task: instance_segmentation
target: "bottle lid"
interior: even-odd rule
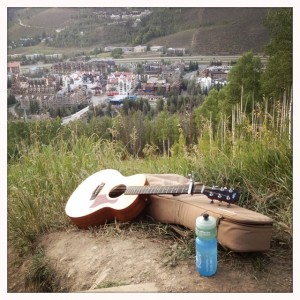
[[[208,231],[214,228],[216,228],[216,218],[212,217],[214,216],[208,216],[210,215],[206,213],[201,216],[199,216],[196,220],[196,227],[199,231],[200,230]]]

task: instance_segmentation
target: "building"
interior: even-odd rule
[[[23,109],[29,109],[33,103],[37,104],[39,108],[60,108],[64,107],[69,108],[76,106],[80,104],[88,105],[90,101],[90,98],[86,96],[86,92],[82,89],[79,89],[71,93],[61,92],[54,94],[45,93],[31,94],[27,94],[21,95],[17,97],[20,103],[20,107]]]
[[[104,48],[104,52],[110,52],[116,49],[122,49],[123,53],[130,53],[134,52],[134,47],[124,47],[120,46],[120,47],[107,46]]]
[[[117,20],[121,19],[121,15],[120,14],[116,14],[115,16],[115,14],[111,14],[110,17],[112,19]]]
[[[166,79],[162,79],[157,77],[150,77],[147,81],[147,82],[142,83],[142,88],[138,90],[138,94],[141,96],[146,95],[156,95],[158,94],[163,95],[168,92],[170,91],[170,84],[166,82]]]
[[[149,75],[160,75],[162,72],[163,66],[162,62],[158,61],[149,61],[144,64],[143,63],[144,74]]]
[[[139,46],[134,47],[134,52],[138,52],[139,53],[143,52],[147,52],[147,46],[143,46],[139,45]]]
[[[163,66],[161,74],[162,78],[168,79],[169,81],[178,80],[183,72],[184,72],[185,64],[182,62],[173,62],[175,63],[164,65]]]
[[[25,55],[26,60],[37,60],[44,59],[44,54],[38,54],[34,53],[36,54],[31,54]]]
[[[99,59],[95,59],[86,62],[82,61],[72,61],[62,62],[56,63],[51,66],[51,69],[52,73],[59,74],[71,74],[77,72],[75,71],[86,72],[96,72],[100,74],[106,74],[110,72],[115,70],[116,66],[115,67],[115,62],[111,60]]]
[[[122,105],[125,99],[132,100],[130,101],[135,101],[137,99],[136,95],[126,96],[128,95],[114,95],[116,96],[112,96],[107,99],[108,102],[113,105]]]
[[[227,83],[228,78],[228,74],[232,67],[233,66],[212,66],[205,68],[202,73],[202,77],[200,77],[196,78],[196,83],[199,84],[203,93],[207,94],[210,89],[214,87],[220,88],[226,85],[228,82]]]
[[[167,55],[174,56],[182,56],[186,54],[186,52],[185,48],[168,48],[167,51]]]
[[[155,52],[164,52],[164,46],[151,46],[150,49],[150,51]]]
[[[12,61],[14,62],[8,62],[7,65],[7,73],[11,73],[15,75],[19,75],[21,70],[20,65],[20,63],[18,62]]]
[[[136,87],[137,81],[137,75],[134,74],[130,72],[115,72],[108,75],[107,82],[106,90],[108,95],[128,95],[132,94],[133,89]]]
[[[206,77],[211,77],[212,80],[220,79],[225,80],[227,80],[229,71],[231,70],[232,66],[209,66],[211,67],[207,67],[203,72],[203,76]]]
[[[48,54],[50,55],[46,55],[44,56],[45,60],[50,61],[60,60],[64,57],[63,56],[62,54]]]
[[[212,83],[212,78],[208,76],[206,77],[199,77],[196,79],[196,83],[200,85],[202,91],[206,91],[207,92],[211,89]]]
[[[47,77],[39,78],[30,78],[23,76],[16,77],[12,84],[11,93],[15,95],[23,109],[29,109],[31,105],[37,105],[40,109],[49,108],[69,108],[80,105],[88,105],[93,94],[102,94],[102,87],[99,76],[94,77],[92,74],[88,74],[77,72],[69,75],[48,75]]]
[[[11,54],[13,55],[8,55],[7,57],[9,61],[21,60],[23,55],[21,54]]]

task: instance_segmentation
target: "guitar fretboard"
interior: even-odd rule
[[[150,186],[130,186],[126,187],[126,190],[123,190],[122,193],[124,192],[125,195],[140,195],[163,194],[174,194],[172,195],[181,194],[203,194],[207,196],[211,199],[215,199],[220,201],[224,201],[228,203],[232,203],[236,202],[239,198],[239,193],[232,189],[213,187],[207,187],[203,185],[196,185],[192,186],[191,191],[189,191],[190,186],[188,185],[161,186],[154,186],[148,185]]]
[[[187,185],[177,185],[173,186],[128,186],[124,194],[127,195],[136,195],[140,194],[144,195],[155,194],[187,194],[188,192],[189,186]],[[193,193],[197,194],[202,192],[201,191],[202,187],[193,187],[192,193]]]

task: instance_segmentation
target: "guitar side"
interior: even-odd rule
[[[107,221],[115,219],[123,221],[128,221],[134,219],[141,213],[145,206],[145,202],[137,195],[124,195],[123,193],[126,189],[126,187],[131,185],[144,186],[146,183],[146,179],[145,175],[141,174],[126,177],[116,170],[111,169],[107,169],[95,173],[83,181],[76,189],[70,197],[65,207],[65,211],[75,225],[79,228],[84,229],[95,226],[105,224]]]

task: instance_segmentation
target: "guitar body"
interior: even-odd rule
[[[71,195],[66,205],[65,210],[66,213],[77,227],[82,229],[105,224],[107,221],[115,219],[123,221],[128,221],[134,219],[142,212],[145,207],[145,201],[138,196],[140,195],[124,195],[127,186],[144,186],[147,181],[145,175],[141,174],[125,177],[118,171],[111,169],[106,169],[95,173],[83,181]]]

